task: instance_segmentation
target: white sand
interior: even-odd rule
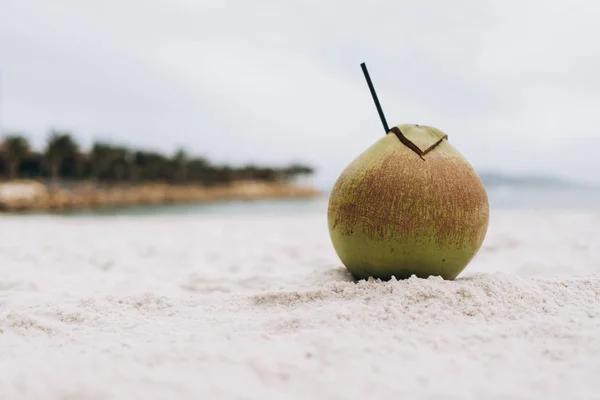
[[[439,279],[351,283],[329,243],[324,215],[229,217],[216,216],[77,219],[53,217],[0,217],[0,399],[413,399],[600,398],[600,214],[495,211],[484,247],[458,281],[448,282]]]

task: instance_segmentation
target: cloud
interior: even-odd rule
[[[291,160],[305,160],[318,167],[320,181],[329,185],[353,158],[384,134],[358,64],[366,61],[390,125],[407,122],[435,125],[448,133],[451,141],[479,170],[538,171],[597,181],[600,115],[594,112],[600,96],[600,50],[594,41],[600,31],[595,21],[600,5],[587,1],[458,1],[450,3],[439,0],[348,2],[219,1],[107,0],[93,5],[78,1],[4,0],[0,14],[0,80],[0,122],[4,128],[24,129],[41,145],[50,126],[71,128],[88,145],[97,136],[171,151],[181,145],[219,161],[284,163]]]

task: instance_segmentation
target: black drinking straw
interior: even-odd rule
[[[364,62],[360,64],[368,85],[375,104],[386,134],[389,132],[389,128],[380,104],[378,98],[371,80],[366,66]]]

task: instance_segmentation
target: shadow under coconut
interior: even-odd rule
[[[362,277],[358,278],[354,276],[343,266],[336,267],[333,267],[325,271],[325,283],[332,282],[349,282],[353,283],[366,282],[384,282],[397,281],[420,280],[436,279],[440,278],[447,282],[459,282],[470,281],[474,279],[479,279],[482,275],[486,276],[491,274],[478,273],[474,274],[462,274],[453,279],[444,279],[437,275],[431,275],[427,277],[418,276],[414,274],[400,277],[392,276],[388,278],[376,277],[377,276]]]
[[[435,279],[440,279],[446,282],[459,282],[469,280],[472,276],[459,276],[453,279],[445,279],[438,275],[431,275],[426,277],[422,276],[418,276],[415,274],[398,277],[392,275],[391,277],[387,278],[373,276],[356,278],[352,275],[346,271],[347,277],[346,281],[355,283],[364,282],[379,282],[386,283],[392,281],[407,281],[411,280],[413,281]]]

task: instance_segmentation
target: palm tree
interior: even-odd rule
[[[75,159],[79,147],[73,138],[70,133],[52,131],[48,140],[45,152],[45,157],[50,169],[51,176],[54,183],[57,181],[60,174],[63,163],[66,159]]]
[[[117,181],[123,181],[127,174],[129,169],[128,156],[129,150],[124,147],[114,147],[112,150],[112,154],[113,156],[111,166],[113,173],[112,175],[116,178]]]
[[[175,176],[174,176],[176,180],[185,181],[187,180],[189,158],[187,154],[184,149],[178,149],[174,155],[172,160],[176,168],[175,172]]]
[[[5,137],[1,144],[0,149],[7,163],[8,175],[8,179],[13,179],[17,176],[21,162],[26,157],[30,150],[30,146],[28,140],[24,137],[20,135],[10,135]]]
[[[162,154],[154,151],[136,151],[136,163],[140,170],[143,180],[163,180],[171,176],[171,168],[170,160]]]
[[[95,142],[91,150],[90,154],[92,169],[92,174],[94,179],[97,180],[104,174],[109,170],[115,156],[112,146],[108,144],[101,142]]]
[[[125,156],[125,160],[127,171],[127,177],[130,182],[134,182],[139,180],[140,174],[140,168],[138,164],[138,153],[136,150],[128,149]]]

